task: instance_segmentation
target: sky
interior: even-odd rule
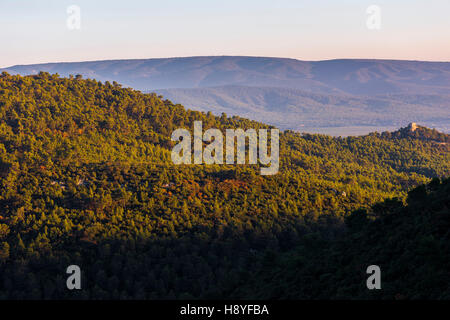
[[[134,0],[120,1],[108,0],[0,0],[0,67],[22,64],[71,61],[221,55],[236,55],[282,57],[304,60],[321,60],[341,58],[368,58],[436,61],[450,61],[450,0],[256,0],[180,0],[148,1]]]

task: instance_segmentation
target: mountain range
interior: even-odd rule
[[[418,122],[445,132],[450,131],[450,62],[437,62],[359,59],[346,59],[319,61],[305,61],[281,58],[231,56],[211,56],[203,57],[119,60],[18,65],[2,69],[8,73],[26,75],[44,71],[65,76],[80,74],[85,77],[103,81],[114,81],[145,92],[154,92],[194,110],[211,111],[216,114],[238,115],[275,125],[283,129],[327,133],[338,135],[361,134],[376,130],[380,131],[393,129],[411,122]]]

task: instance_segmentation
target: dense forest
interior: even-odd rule
[[[406,299],[450,299],[450,179],[443,180],[434,179],[427,185],[419,186],[409,192],[406,205],[399,201],[390,199],[375,205],[368,210],[356,210],[345,219],[346,231],[341,237],[332,241],[325,239],[319,234],[313,234],[303,239],[295,249],[278,256],[274,263],[267,263],[254,275],[252,280],[244,283],[234,293],[235,297],[244,298],[273,299],[367,299],[376,298],[401,300]],[[364,284],[368,276],[363,268],[373,264],[378,265],[382,271],[381,290],[367,290]]]
[[[192,130],[194,121],[201,120],[204,128],[270,128],[263,124],[241,118],[187,110],[155,94],[145,94],[118,84],[74,77],[64,78],[46,73],[30,76],[10,75],[4,72],[0,80],[0,299],[163,299],[249,297],[306,298],[379,297],[393,299],[399,294],[407,298],[430,297],[448,298],[448,277],[438,278],[449,266],[436,257],[436,250],[448,256],[448,201],[438,196],[448,190],[448,178],[450,171],[449,135],[421,127],[410,134],[406,128],[396,132],[373,133],[366,136],[339,138],[286,131],[280,134],[280,173],[272,176],[260,176],[259,165],[173,165],[170,155],[174,142],[169,139],[173,130],[183,127]],[[396,262],[400,271],[392,269],[392,288],[372,297],[352,286],[362,285],[353,275],[367,257],[375,257],[375,253],[392,254],[373,242],[378,239],[392,242],[394,250],[409,250],[405,257]],[[410,263],[421,265],[411,248],[416,243],[424,248],[421,258],[428,261],[424,271],[432,270],[435,277],[421,284],[430,286],[421,294],[407,286],[421,275],[416,271],[403,277],[401,273],[410,270]],[[66,268],[74,263],[82,269],[82,291],[66,289]],[[431,182],[428,186],[415,189],[423,193],[419,206],[431,207],[427,217],[411,207],[411,189]],[[439,213],[444,231],[422,230],[420,224],[433,212]],[[334,280],[344,283],[341,292],[333,286],[322,289]],[[297,279],[290,279],[293,269],[304,266]],[[374,246],[370,251],[363,253],[364,241]],[[287,259],[289,271],[284,272],[280,263]],[[435,220],[429,220],[423,227],[435,227]],[[392,224],[406,224],[399,233]],[[423,238],[415,238],[415,230],[423,232]],[[327,256],[329,263],[321,265],[322,256]],[[312,267],[323,274],[308,274]],[[380,262],[391,263],[388,257],[382,256]],[[340,264],[330,269],[336,258]],[[262,280],[271,288],[261,287]],[[403,218],[409,213],[414,219]]]

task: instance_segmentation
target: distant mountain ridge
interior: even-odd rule
[[[203,111],[211,111],[216,114],[236,114],[259,121],[270,123],[284,129],[308,131],[314,128],[335,127],[339,133],[341,127],[359,126],[363,128],[361,133],[390,130],[403,126],[410,122],[419,122],[429,127],[437,128],[445,132],[450,122],[450,95],[417,95],[400,94],[365,96],[357,96],[345,94],[323,94],[304,91],[299,89],[266,87],[223,86],[225,87],[155,90],[160,94],[173,101],[178,102],[192,109]]]
[[[44,71],[65,76],[80,74],[84,77],[104,81],[115,81],[145,92],[157,92],[177,103],[182,104],[194,110],[213,111],[216,115],[224,112],[230,115],[238,115],[275,125],[283,129],[322,131],[328,129],[338,128],[336,135],[347,135],[356,132],[345,128],[362,128],[361,133],[388,130],[413,122],[418,122],[445,132],[450,132],[450,62],[435,62],[363,59],[346,59],[319,61],[305,61],[282,58],[233,56],[207,56],[197,57],[96,61],[19,65],[1,69],[9,73],[25,75]]]
[[[45,71],[62,75],[78,74],[104,81],[113,80],[140,90],[147,90],[171,88],[193,88],[232,85],[243,86],[265,86],[299,88],[303,90],[321,93],[342,93],[364,95],[406,92],[423,93],[448,93],[450,88],[450,62],[436,62],[358,59],[344,59],[320,61],[303,61],[294,59],[282,58],[231,56],[206,56],[199,57],[147,59],[117,60],[19,65],[1,69],[10,73],[29,74]]]

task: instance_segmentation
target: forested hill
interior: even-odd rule
[[[405,138],[410,137],[422,140],[429,141],[433,141],[443,145],[450,143],[450,135],[443,133],[439,132],[436,130],[417,125],[416,123],[410,123],[407,127],[399,129],[398,131],[393,132],[390,137],[401,138]],[[389,135],[388,133],[385,134]]]
[[[146,94],[112,83],[74,77],[64,78],[46,73],[25,77],[3,73],[0,77],[0,290],[0,298],[152,298],[221,297],[260,266],[268,252],[289,250],[307,235],[316,234],[332,240],[345,229],[343,219],[353,211],[392,197],[403,199],[410,188],[427,182],[434,177],[448,177],[450,169],[448,144],[414,136],[377,133],[359,137],[337,138],[321,135],[308,135],[287,131],[280,135],[280,172],[273,176],[260,176],[258,165],[219,166],[215,165],[175,166],[170,157],[172,131],[183,126],[192,131],[194,120],[203,120],[203,128],[261,128],[267,125],[236,117],[219,116],[188,110],[154,94]],[[65,268],[71,264],[79,264],[84,272],[85,290],[71,292],[65,289]]]
[[[234,294],[240,298],[287,299],[419,299],[450,299],[450,179],[440,181],[436,179],[429,184],[414,189],[409,193],[406,206],[396,200],[388,200],[378,204],[367,210],[357,210],[346,219],[347,231],[343,236],[334,241],[328,241],[316,235],[303,241],[299,247],[275,259],[276,263],[268,263],[255,273],[253,279],[237,289]],[[381,290],[367,290],[365,283],[369,276],[364,269],[371,265],[379,265],[381,272]]]

